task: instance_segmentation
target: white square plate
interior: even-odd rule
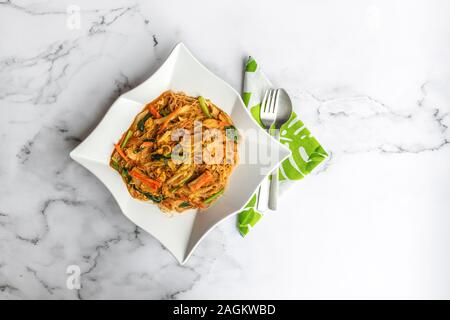
[[[113,195],[124,214],[137,225],[155,237],[171,252],[180,263],[184,264],[205,235],[223,219],[239,212],[247,203],[261,182],[283,160],[290,155],[289,149],[273,139],[258,126],[249,113],[239,95],[232,87],[212,73],[192,56],[186,47],[181,42],[173,50],[165,62],[152,76],[137,87],[119,97],[111,107],[102,120],[89,136],[70,153],[71,158],[78,162],[100,179]],[[172,216],[162,213],[156,205],[140,201],[131,197],[119,174],[108,166],[113,147],[145,104],[156,98],[161,92],[170,90],[183,92],[192,96],[205,96],[230,115],[241,136],[238,149],[240,161],[231,175],[228,186],[220,199],[207,209],[199,212],[191,210],[181,214],[174,213]]]

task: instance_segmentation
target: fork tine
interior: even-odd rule
[[[271,111],[273,100],[273,94],[274,90],[272,89],[270,89],[270,90],[267,103],[267,107],[266,111],[267,113],[271,113]]]
[[[267,106],[267,110],[265,111],[270,114],[271,112],[273,100],[273,89],[270,89],[270,91],[268,97]]]
[[[270,112],[275,113],[277,112],[278,101],[279,93],[279,89],[276,89],[274,95],[274,97],[272,107],[272,111]]]
[[[270,90],[266,90],[264,96],[263,101],[262,99],[261,110],[263,110],[263,112],[266,112],[267,103],[267,99],[269,91]]]

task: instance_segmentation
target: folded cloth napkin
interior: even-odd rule
[[[298,180],[300,180],[327,158],[328,154],[311,134],[294,112],[289,120],[281,127],[280,134],[280,142],[289,147],[292,153],[292,155],[282,163],[279,169],[279,191],[281,195],[284,192]],[[249,57],[245,67],[243,92],[242,94],[243,100],[255,120],[262,126],[260,118],[260,105],[264,94],[266,90],[273,87],[270,82],[261,71],[255,59]],[[263,214],[256,210],[257,196],[257,191],[238,216],[238,227],[242,236],[245,236],[255,224],[259,221]]]

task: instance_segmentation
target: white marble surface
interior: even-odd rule
[[[449,1],[240,1],[154,1],[1,1],[0,9],[0,298],[85,299],[128,298],[178,299],[189,298],[450,298],[450,23]],[[301,182],[285,196],[278,213],[269,213],[245,240],[237,234],[234,218],[224,222],[205,239],[186,266],[180,266],[160,244],[126,219],[105,187],[92,175],[68,158],[69,151],[91,131],[116,97],[151,75],[178,41],[184,41],[200,60],[239,90],[244,56],[254,54],[273,82],[288,89],[296,105],[301,107],[301,118],[333,156],[325,167]],[[66,288],[66,267],[79,264],[82,272],[80,291]],[[80,28],[75,28],[66,11],[72,5],[80,7]]]

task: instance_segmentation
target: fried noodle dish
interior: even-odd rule
[[[201,96],[193,97],[180,93],[166,91],[147,105],[135,118],[131,126],[122,136],[115,146],[109,163],[122,177],[131,196],[137,199],[156,203],[163,212],[175,211],[180,212],[190,209],[203,209],[208,207],[222,195],[226,187],[230,175],[238,160],[237,144],[239,135],[230,117],[218,107]]]

